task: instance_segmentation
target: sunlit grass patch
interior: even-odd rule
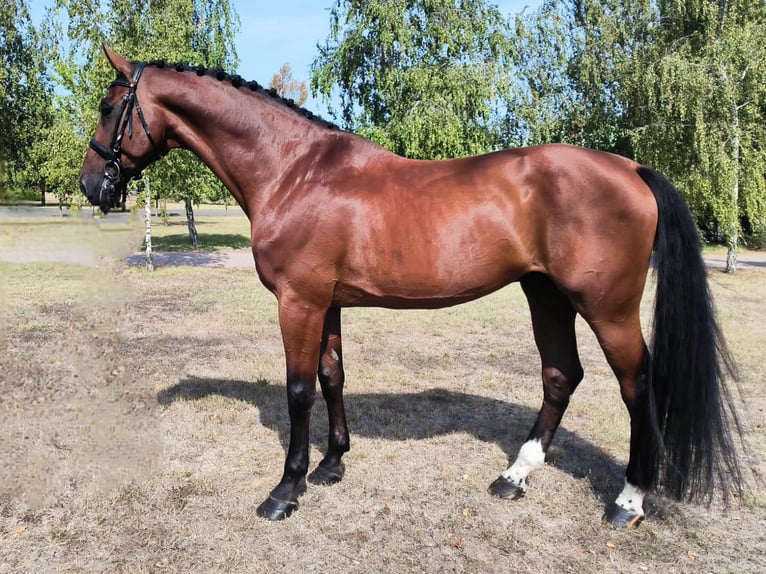
[[[230,215],[196,216],[195,219],[199,241],[198,249],[202,251],[212,251],[245,249],[250,247],[250,225],[247,219],[238,208],[232,208]],[[167,225],[160,220],[154,221],[152,227],[152,248],[159,251],[194,251],[191,241],[185,216],[173,216]]]

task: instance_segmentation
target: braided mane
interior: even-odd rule
[[[145,65],[160,68],[174,69],[178,72],[193,72],[200,76],[210,76],[221,82],[227,82],[237,89],[244,88],[267,95],[280,104],[293,110],[303,117],[323,127],[340,130],[336,124],[326,120],[303,107],[297,106],[293,100],[279,95],[275,89],[266,89],[257,82],[244,80],[240,75],[231,75],[220,69],[210,69],[203,66],[191,66],[178,63],[172,64],[162,61],[151,61]]]

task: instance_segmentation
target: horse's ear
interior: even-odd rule
[[[127,59],[110,49],[106,44],[102,44],[102,47],[105,54],[112,67],[118,72],[122,74],[128,79],[132,76],[134,66]]]

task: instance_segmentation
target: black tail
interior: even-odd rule
[[[654,194],[658,207],[658,222],[654,245],[655,268],[657,287],[653,326],[654,334],[649,372],[649,400],[650,416],[659,453],[653,482],[675,499],[709,500],[716,486],[721,487],[725,497],[732,487],[741,496],[743,489],[743,480],[731,435],[731,427],[742,437],[741,429],[724,376],[736,377],[735,367],[717,323],[695,224],[686,205],[677,191],[665,177],[650,168],[640,167],[637,172]]]

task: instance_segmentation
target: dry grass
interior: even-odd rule
[[[271,524],[256,518],[254,510],[281,476],[287,433],[284,369],[274,301],[252,271],[192,268],[162,268],[152,274],[97,258],[100,268],[55,264],[0,264],[2,307],[0,321],[0,451],[0,475],[0,572],[725,572],[766,571],[766,490],[754,483],[746,500],[726,510],[717,502],[707,509],[650,496],[647,521],[636,530],[615,533],[599,523],[604,504],[618,494],[627,453],[628,423],[615,382],[590,332],[580,323],[581,352],[586,374],[553,445],[546,468],[532,476],[528,497],[515,503],[492,498],[484,491],[515,453],[531,426],[541,398],[537,357],[524,298],[516,285],[469,305],[438,311],[398,312],[372,309],[344,311],[344,346],[347,375],[347,407],[353,442],[343,483],[330,487],[309,486],[298,512],[286,522]],[[742,370],[741,387],[752,466],[763,474],[766,448],[764,373],[766,274],[750,269],[732,277],[713,272],[711,280],[724,329]],[[316,404],[312,430],[313,462],[317,462],[326,440],[326,417],[321,399]]]

